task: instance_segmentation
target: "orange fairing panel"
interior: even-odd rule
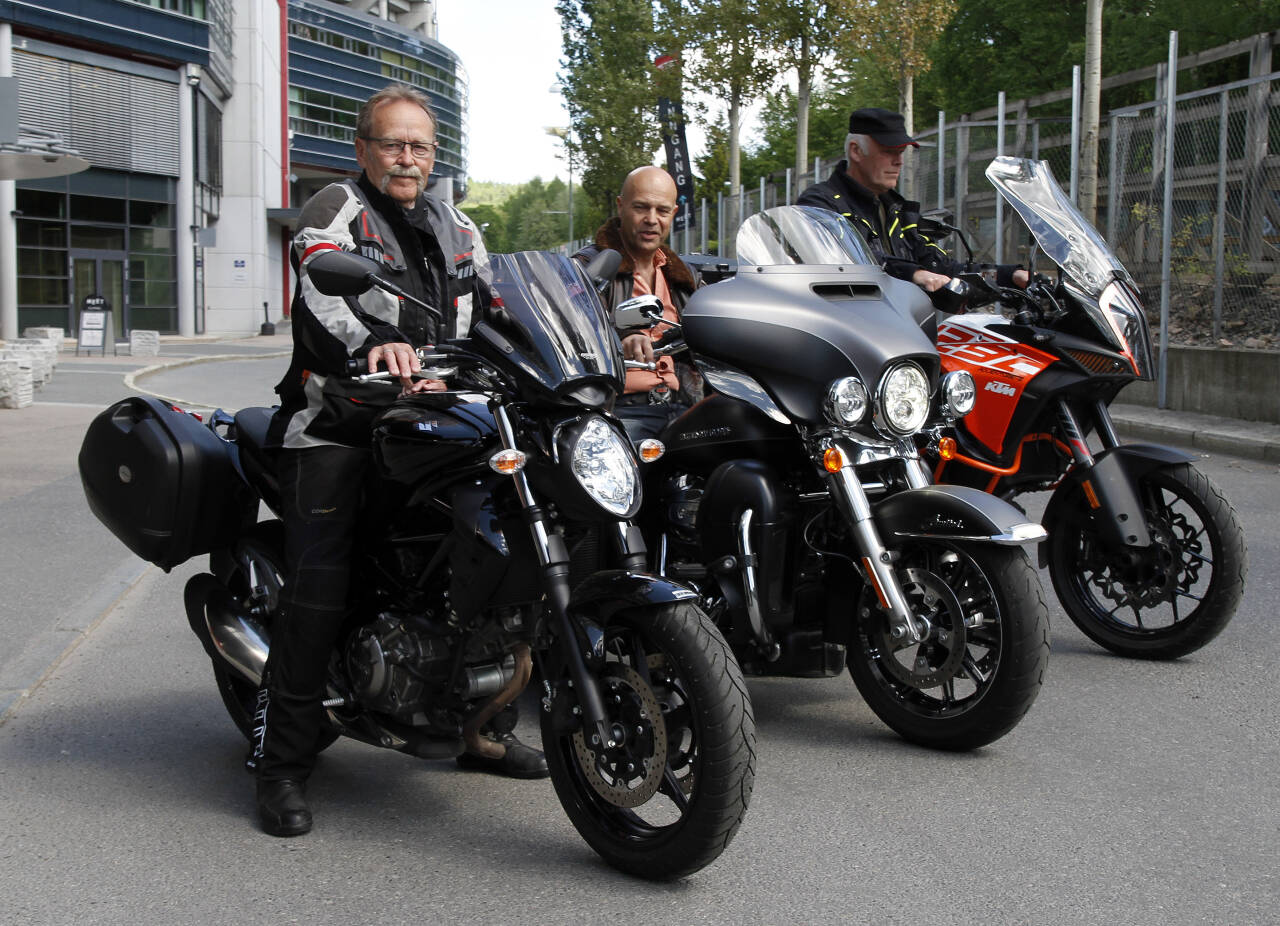
[[[1056,360],[1053,356],[1004,335],[986,330],[985,324],[1005,322],[1001,316],[975,316],[949,318],[939,325],[937,343],[943,371],[966,370],[973,376],[977,390],[977,400],[974,410],[963,419],[964,426],[974,437],[995,454],[1002,452],[1011,418],[1027,384]]]

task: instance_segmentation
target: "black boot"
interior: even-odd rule
[[[265,780],[259,779],[257,783],[257,808],[263,831],[269,835],[280,837],[290,837],[305,834],[312,829],[312,815],[306,801],[303,782],[295,779]]]
[[[501,758],[490,758],[469,753],[465,753],[457,757],[456,761],[461,768],[492,773],[520,779],[535,779],[547,777],[549,772],[544,753],[520,742],[512,732],[499,734],[490,734],[485,737],[504,746],[506,751]]]

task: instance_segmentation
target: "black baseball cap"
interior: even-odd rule
[[[852,112],[849,121],[849,133],[869,136],[886,147],[897,148],[909,145],[919,147],[918,143],[906,133],[904,117],[899,113],[880,108],[863,108]]]

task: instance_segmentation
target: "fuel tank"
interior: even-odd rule
[[[498,442],[496,424],[484,398],[473,394],[446,392],[442,393],[423,393],[399,400],[378,418],[374,426],[374,453],[383,474],[393,481],[414,486],[461,465],[484,461],[487,449]]]

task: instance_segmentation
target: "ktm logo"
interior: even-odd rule
[[[1016,394],[1016,388],[1010,385],[1003,383],[991,381],[986,384],[985,390],[993,392],[1001,395],[1012,396]]]

